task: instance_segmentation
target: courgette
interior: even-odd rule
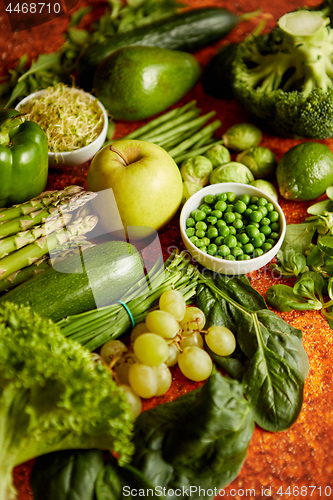
[[[212,8],[208,7],[179,13],[146,26],[140,27],[128,32],[117,35],[106,41],[92,45],[83,52],[78,59],[76,69],[79,85],[86,90],[91,90],[93,82],[94,73],[99,63],[116,50],[127,46],[138,45],[153,46],[189,52],[200,49],[217,41],[224,37],[237,25],[239,18],[235,13],[223,8]]]
[[[71,256],[61,261],[55,266],[33,277],[2,296],[0,300],[0,305],[7,301],[26,306],[30,306],[33,311],[44,317],[57,321],[69,315],[76,314],[113,303],[121,298],[129,289],[133,285],[144,276],[144,270],[140,253],[131,245],[122,241],[110,241],[85,249],[82,254]]]

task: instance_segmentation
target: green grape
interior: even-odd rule
[[[166,361],[165,362],[166,366],[169,367],[174,366],[178,361],[178,357],[180,352],[179,349],[175,343],[171,343],[169,346],[169,355]]]
[[[177,321],[182,320],[185,314],[186,308],[186,302],[182,294],[177,290],[167,290],[161,294],[159,301],[159,309],[168,312],[174,316]]]
[[[191,334],[183,338],[184,339],[180,342],[180,346],[182,350],[186,347],[191,346],[195,346],[201,348],[203,348],[203,343],[204,345],[202,334],[198,331],[196,331]]]
[[[180,321],[180,325],[182,329],[183,335],[190,335],[194,331],[202,330],[205,324],[206,320],[204,313],[198,308],[193,306],[186,308],[185,317]]]
[[[107,365],[111,364],[114,359],[117,358],[121,357],[127,350],[127,348],[124,343],[118,340],[111,340],[102,346],[100,353],[100,356],[102,360],[102,362],[106,364]]]
[[[123,384],[118,386],[124,393],[128,402],[131,407],[133,415],[133,418],[137,418],[141,412],[142,408],[142,403],[140,397],[133,391],[129,385]]]
[[[158,382],[156,374],[154,368],[150,366],[138,363],[134,363],[130,368],[129,373],[129,382],[132,389],[139,397],[147,399],[153,397],[156,393],[158,389]]]
[[[165,340],[160,336],[154,333],[144,333],[137,337],[135,341],[133,346],[134,352],[140,362],[146,364],[150,366],[157,366],[166,361],[169,355],[169,347]]]
[[[134,342],[136,338],[140,335],[144,333],[148,333],[148,331],[149,331],[145,322],[137,324],[137,325],[132,329],[130,337],[131,342]]]
[[[155,310],[148,313],[145,320],[149,331],[158,335],[164,338],[171,339],[175,337],[180,330],[179,324],[173,315],[168,312],[159,310]]]
[[[172,376],[170,371],[166,364],[163,363],[158,366],[154,367],[155,373],[157,377],[158,384],[158,388],[156,393],[155,396],[159,396],[163,395],[168,391],[171,386],[172,380]]]
[[[182,353],[180,353],[178,360],[178,365],[180,369],[184,376],[191,380],[196,381],[202,381],[206,379],[211,375],[213,364],[211,359],[207,352],[200,348],[195,346],[189,346],[184,349]]]
[[[216,354],[222,356],[227,356],[233,353],[236,347],[236,340],[234,334],[227,328],[223,326],[213,326],[208,328],[207,332],[205,336],[205,340],[209,348]]]

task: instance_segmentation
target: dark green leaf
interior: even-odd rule
[[[20,82],[27,78],[31,74],[37,73],[37,72],[42,70],[49,69],[56,70],[58,67],[60,72],[61,64],[61,55],[58,51],[50,54],[41,54],[36,61],[32,63],[28,71],[27,71],[20,77],[18,81]]]
[[[317,223],[309,222],[303,222],[305,223],[287,225],[285,238],[282,246],[285,247],[289,244],[291,244],[296,252],[304,254],[307,249],[312,241],[315,232],[317,227]]]
[[[333,210],[333,202],[330,200],[323,200],[311,206],[307,209],[307,212],[312,215],[322,215],[326,212],[332,212]]]
[[[134,440],[136,450],[133,463],[155,487],[166,487],[167,493],[163,498],[167,500],[177,499],[177,489],[185,489],[188,493],[192,485],[191,499],[207,498],[203,491],[199,492],[199,487],[206,490],[215,487],[219,489],[227,485],[236,477],[245,458],[254,427],[252,413],[248,404],[243,395],[242,387],[238,382],[226,379],[216,372],[201,389],[191,392],[171,403],[161,405],[140,415],[136,422]],[[184,491],[182,496],[187,497]]]
[[[91,6],[86,6],[88,7],[82,7],[72,14],[70,19],[69,26],[71,28],[80,24],[81,21],[85,15],[91,12],[92,8]]]
[[[328,255],[333,256],[333,236],[323,236],[318,239],[317,244],[321,250],[328,254]]]
[[[315,268],[320,267],[324,265],[325,261],[325,254],[320,248],[318,245],[314,245],[310,252],[307,256],[306,261],[308,265],[308,266],[317,267]]]
[[[318,308],[314,304],[309,301],[296,293],[295,292],[292,287],[282,284],[272,285],[267,291],[266,294],[266,299],[269,304],[275,309],[282,312],[287,312],[293,310],[315,310]]]
[[[101,450],[71,450],[69,451],[62,451],[53,453],[37,458],[32,471],[31,478],[31,483],[35,500],[94,500],[94,490],[96,479],[104,464]]]

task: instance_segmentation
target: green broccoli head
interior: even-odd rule
[[[235,96],[249,111],[259,118],[267,121],[276,133],[290,137],[325,138],[333,136],[333,31],[328,25],[329,19],[317,11],[299,10],[285,15],[278,21],[278,27],[267,35],[251,37],[239,45],[233,64],[231,82]]]
[[[104,366],[93,361],[91,353],[77,343],[64,338],[57,326],[49,320],[43,319],[26,308],[18,308],[15,304],[5,303],[0,309],[0,499],[6,500],[16,497],[12,484],[12,468],[32,458],[57,450],[87,448],[108,449],[118,454],[122,461],[126,461],[132,453],[131,437],[133,417],[125,396],[117,386]]]

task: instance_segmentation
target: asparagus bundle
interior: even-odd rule
[[[172,288],[180,291],[188,302],[195,294],[198,275],[195,266],[191,264],[189,255],[185,252],[173,254],[164,265],[161,261],[157,261],[147,276],[131,287],[121,300],[128,308],[136,324],[144,321],[149,311],[157,307],[159,298],[163,292]],[[87,348],[93,351],[101,346],[109,340],[117,338],[128,330],[132,324],[129,314],[123,305],[118,304],[108,306],[65,318],[57,323],[61,330],[63,335],[79,342]]]
[[[206,126],[206,124],[216,113],[213,111],[202,116],[199,116],[201,110],[196,105],[196,101],[192,101],[182,107],[173,109],[165,113],[129,134],[122,139],[132,139],[143,140],[155,143],[163,148],[174,158],[175,162],[179,164],[184,160],[194,156],[203,154],[216,144],[222,144],[222,140],[216,141],[213,137],[214,132],[221,126],[220,120],[215,120]]]
[[[89,209],[84,210],[97,193],[85,192],[81,186],[70,186],[61,191],[48,191],[22,204],[0,210],[0,261],[0,292],[11,289],[37,273],[42,271],[50,266],[49,257],[49,252],[61,250],[66,251],[80,244],[86,245],[86,241],[83,235],[92,230],[98,221],[97,216],[90,214]]]

